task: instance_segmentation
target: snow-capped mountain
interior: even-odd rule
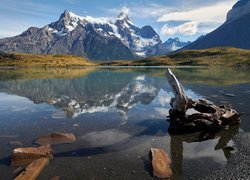
[[[77,15],[72,12],[66,11],[60,16],[58,21],[51,23],[40,28],[31,27],[20,35],[14,37],[1,39],[0,42],[0,50],[7,52],[19,52],[45,54],[72,54],[80,56],[85,56],[90,59],[97,60],[130,59],[140,56],[151,56],[161,54],[165,52],[162,42],[159,36],[152,27],[146,26],[139,28],[132,23],[125,11],[121,12],[117,18],[110,19],[106,18],[94,18],[89,16],[83,17]]]
[[[162,44],[164,45],[164,46],[168,51],[169,52],[175,51],[182,48],[187,45],[191,43],[190,41],[185,42],[180,40],[179,38],[170,38]]]

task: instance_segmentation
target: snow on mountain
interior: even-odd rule
[[[89,16],[84,17],[76,15],[73,12],[65,11],[57,22],[52,23],[48,25],[48,30],[53,33],[57,34],[59,36],[64,36],[68,33],[74,30],[79,24],[85,26],[89,24],[93,25],[94,29],[101,35],[105,37],[113,36],[117,38],[133,52],[139,56],[143,56],[154,55],[154,50],[153,53],[149,50],[162,43],[158,34],[154,31],[152,27],[148,26],[141,28],[136,27],[131,21],[128,16],[126,11],[120,13],[117,18],[110,19],[108,18],[96,18]],[[141,34],[150,33],[151,35],[147,37]],[[144,32],[146,28],[148,32]]]
[[[137,56],[151,56],[163,54],[167,52],[163,45],[159,36],[150,25],[140,28],[133,24],[128,16],[128,12],[125,8],[116,18],[95,18],[90,16],[82,17],[66,10],[61,14],[60,18],[56,21],[46,25],[41,28],[32,27],[21,34],[17,36],[9,38],[0,39],[0,50],[4,52],[34,53],[39,54],[70,54],[80,56],[84,56],[92,60],[100,60],[107,61],[105,60],[134,59],[139,57]]]
[[[179,40],[179,38],[169,38],[168,40],[163,43],[164,47],[170,52],[175,51],[182,48],[187,45],[191,43],[190,41],[186,42]]]

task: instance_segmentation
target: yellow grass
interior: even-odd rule
[[[137,60],[119,61],[114,61],[100,64],[102,65],[115,66],[222,66],[220,65],[227,66],[250,66],[250,50],[246,50],[234,48],[226,47],[218,47],[220,48],[215,48],[200,50],[189,50],[176,53],[177,54],[158,56],[150,57]]]
[[[63,55],[35,54],[23,54],[17,53],[19,54],[8,54],[11,56],[0,56],[0,66],[9,66],[28,67],[61,67],[80,66],[93,66],[97,65],[97,64],[86,59],[86,58],[69,55]]]

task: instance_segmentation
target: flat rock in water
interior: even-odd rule
[[[18,176],[14,179],[17,180],[35,180],[44,168],[49,162],[49,158],[42,157],[44,158],[40,158],[36,160],[29,164],[25,170]]]
[[[13,153],[12,158],[11,166],[21,166],[26,165],[40,158],[46,157],[47,158],[51,158],[53,157],[51,148],[47,146],[40,146],[42,147],[35,148],[31,147],[25,148],[18,148],[14,149]]]
[[[35,142],[36,143],[42,145],[53,145],[57,144],[72,143],[76,141],[76,136],[72,133],[59,133],[55,132],[57,133],[53,133],[39,137]]]
[[[159,178],[170,178],[171,174],[172,176],[172,171],[169,166],[169,165],[171,162],[171,161],[167,153],[165,153],[165,151],[161,149],[151,148],[151,150],[150,152],[152,156],[152,163],[153,171],[153,175]]]

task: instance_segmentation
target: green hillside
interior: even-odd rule
[[[0,53],[0,66],[25,67],[70,67],[93,66],[151,66],[218,66],[222,65],[225,66],[250,66],[250,50],[239,49],[235,48],[225,47],[221,47],[219,48],[215,48],[200,50],[188,50],[169,55],[158,56],[145,58],[134,60],[121,60],[105,62],[93,62],[82,57],[73,56],[69,55],[43,55],[33,54],[5,53]]]
[[[201,50],[188,50],[169,55],[150,57],[137,60],[121,61],[114,61],[106,63],[102,63],[101,65],[124,66],[210,66],[215,65],[238,66],[249,66],[250,64],[250,50],[246,50],[234,48],[226,47],[222,47],[218,48],[214,48]]]

